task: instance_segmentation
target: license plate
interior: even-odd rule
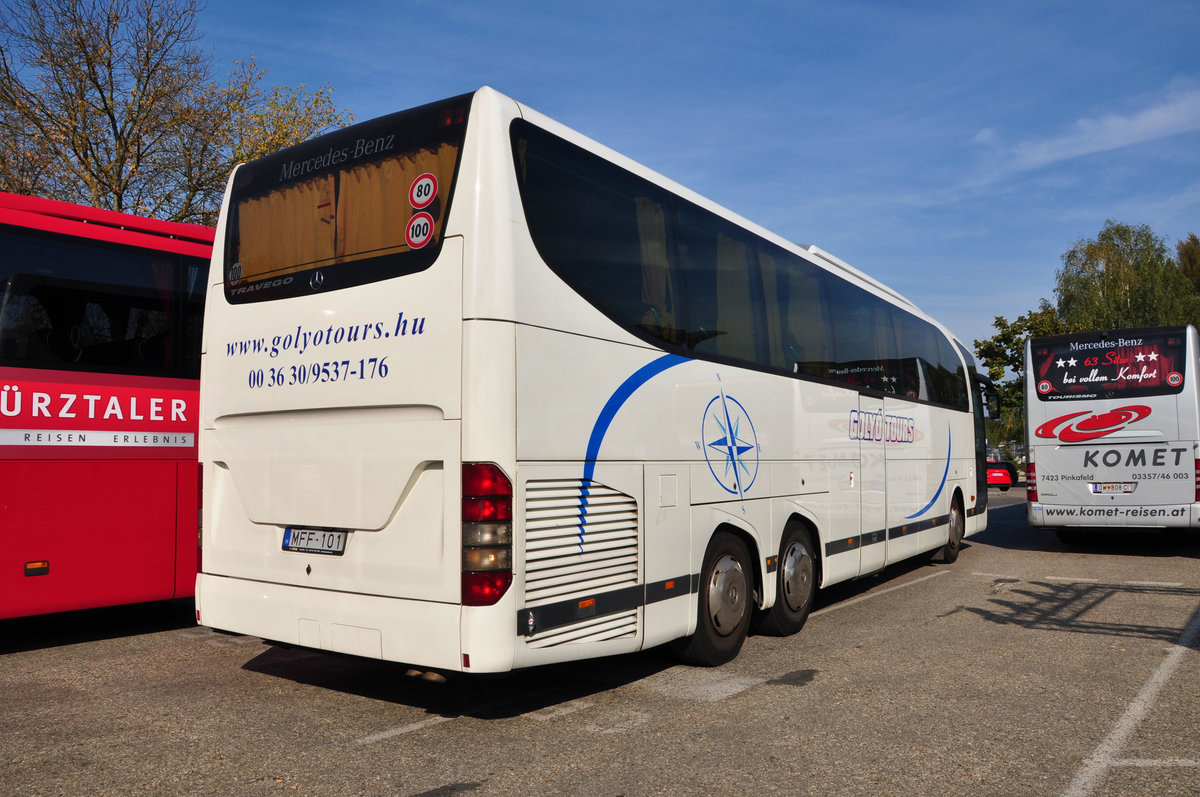
[[[1136,486],[1136,483],[1097,483],[1092,485],[1092,490],[1093,494],[1128,494],[1133,493]]]
[[[338,530],[303,528],[286,528],[283,537],[282,549],[286,551],[339,556],[344,554],[347,535],[346,531]]]

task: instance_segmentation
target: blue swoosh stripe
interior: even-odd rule
[[[667,354],[650,362],[629,376],[614,392],[607,401],[596,419],[589,439],[585,456],[584,483],[581,489],[579,535],[581,547],[584,530],[584,518],[586,517],[589,493],[588,483],[592,481],[600,448],[608,429],[617,413],[627,400],[644,384],[655,376],[670,368],[688,361],[688,358],[674,354]]]
[[[913,514],[905,517],[905,519],[914,519],[925,513],[933,507],[945,486],[947,480],[950,464],[952,439],[950,433],[949,423],[948,425],[948,447],[945,468],[939,486],[933,497],[928,504]]]
[[[672,367],[690,361],[686,358],[675,354],[666,354],[658,359],[650,362],[628,377],[614,392],[605,404],[595,422],[589,440],[585,456],[584,479],[590,481],[593,475],[600,447],[610,425],[616,414],[626,401],[645,383],[658,374]]]

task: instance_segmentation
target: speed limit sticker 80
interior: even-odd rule
[[[433,202],[437,195],[438,183],[436,176],[431,173],[423,173],[414,180],[410,187],[409,195],[410,203],[414,209],[419,210],[426,208]]]

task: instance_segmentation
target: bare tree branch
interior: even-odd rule
[[[0,188],[180,221],[214,222],[227,176],[238,160],[260,156],[352,120],[350,113],[335,108],[329,85],[317,89],[274,87],[266,96],[259,87],[265,73],[251,58],[234,64],[223,86],[213,80],[211,59],[199,46],[202,37],[195,24],[200,0],[13,0],[0,10]]]

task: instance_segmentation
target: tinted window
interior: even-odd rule
[[[686,317],[685,340],[687,345],[696,351],[754,363],[762,362],[759,344],[763,337],[760,328],[763,317],[753,239],[743,230],[707,212],[686,204],[678,210],[679,271]]]
[[[622,326],[669,348],[762,369],[828,380],[862,389],[967,409],[966,374],[949,341],[937,328],[863,288],[754,235],[743,228],[662,189],[600,157],[518,119],[511,127],[515,166],[530,235],[546,263],[573,288]]]
[[[469,95],[383,117],[339,130],[243,166],[235,175],[230,198],[225,247],[226,298],[236,303],[333,290],[423,270],[435,261],[440,247],[465,132]]]
[[[516,143],[526,216],[539,252],[561,277],[615,319],[659,340],[680,344],[684,342],[683,322],[677,308],[676,244],[671,236],[666,195],[600,158],[579,150],[557,138],[543,133],[532,140],[522,139]]]
[[[0,278],[3,282],[3,296],[0,300],[0,363],[11,366],[197,378],[199,374],[200,338],[207,260],[12,228],[0,228]]]

